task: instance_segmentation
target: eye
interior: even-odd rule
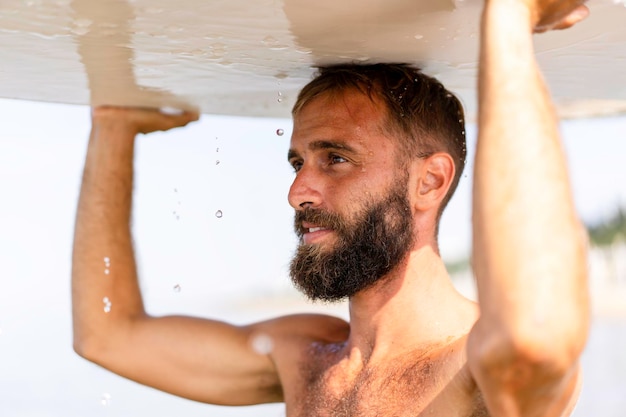
[[[347,159],[339,155],[335,154],[329,154],[329,161],[330,165],[332,165],[347,162]]]
[[[298,160],[292,160],[294,161],[290,161],[290,163],[295,173],[299,172],[301,169],[303,164],[302,161]]]

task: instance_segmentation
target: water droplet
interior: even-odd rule
[[[278,91],[277,95],[277,99],[278,103],[281,103],[283,100],[283,98],[281,90],[281,80],[282,79],[278,78],[277,85]]]
[[[424,35],[418,34],[417,34],[413,37],[418,40],[419,40],[424,38]]]
[[[109,406],[111,401],[111,395],[108,393],[103,393],[100,401],[102,406]]]
[[[216,152],[219,152],[219,148],[220,147],[216,148]]]
[[[273,45],[277,43],[277,39],[272,36],[266,36],[263,40],[262,42],[266,45]]]
[[[104,297],[103,299],[104,307],[104,311],[105,313],[109,313],[111,311],[111,307],[112,303],[110,301],[108,297]]]
[[[300,54],[307,55],[312,54],[312,50],[308,48],[302,47],[296,47],[296,52]]]
[[[216,165],[219,165],[220,163],[220,161],[218,160],[216,160]]]
[[[93,22],[90,19],[86,18],[79,18],[74,20],[74,25],[78,27],[87,27],[91,26]]]
[[[253,350],[257,353],[261,355],[266,355],[270,353],[273,349],[273,339],[269,335],[262,333],[254,336],[251,340],[251,346]]]
[[[109,275],[110,271],[109,269],[105,269],[104,272],[106,275]]]
[[[218,218],[222,218],[223,216],[223,212],[221,210],[217,210],[219,211],[216,211],[215,216]]]
[[[181,286],[178,284],[176,284],[173,288],[174,292],[179,293],[181,290]]]
[[[71,28],[71,32],[76,35],[81,36],[86,35],[90,31],[89,27],[76,27],[72,29]]]
[[[284,134],[284,130],[279,128],[279,129],[276,130],[276,135],[281,136],[285,135]]]

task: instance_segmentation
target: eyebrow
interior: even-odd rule
[[[310,143],[308,147],[309,150],[333,149],[338,150],[342,150],[350,152],[356,152],[354,148],[342,142],[327,140],[318,140]],[[287,159],[290,160],[300,156],[298,152],[291,148],[288,152]]]

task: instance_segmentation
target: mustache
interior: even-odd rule
[[[321,209],[307,207],[304,210],[296,211],[294,219],[294,229],[297,236],[301,238],[308,230],[302,226],[303,222],[311,223],[317,226],[332,229],[338,231],[343,230],[345,226],[345,222],[340,215]]]

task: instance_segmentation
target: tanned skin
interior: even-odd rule
[[[196,114],[166,115],[153,110],[105,107],[95,108],[76,221],[72,276],[74,343],[77,353],[122,376],[173,394],[206,403],[232,405],[285,402],[287,416],[568,416],[575,402],[580,381],[578,360],[587,336],[589,311],[586,285],[585,236],[575,212],[553,107],[533,55],[532,32],[569,27],[585,16],[588,9],[572,1],[487,0],[482,17],[479,86],[479,126],[473,197],[473,265],[478,284],[479,304],[467,300],[454,289],[438,252],[436,237],[438,210],[454,176],[454,163],[449,155],[441,152],[409,163],[407,191],[417,238],[406,259],[379,282],[349,299],[350,322],[324,315],[294,315],[241,327],[206,319],[179,316],[153,317],[146,313],[139,288],[129,225],[132,199],[134,138],[137,134],[183,126],[197,119]],[[382,128],[385,114],[381,104],[354,90],[337,97],[320,96],[307,104],[295,119],[289,159],[297,172],[288,198],[295,211],[315,206],[349,217],[369,199],[380,198],[397,180],[401,166],[394,154],[398,143]],[[305,242],[330,249],[336,236],[327,229],[305,234]],[[255,352],[250,342],[259,334],[273,339],[273,349],[268,355]],[[103,279],[103,257],[111,258],[110,273]],[[103,310],[104,296],[111,305],[109,313]]]

